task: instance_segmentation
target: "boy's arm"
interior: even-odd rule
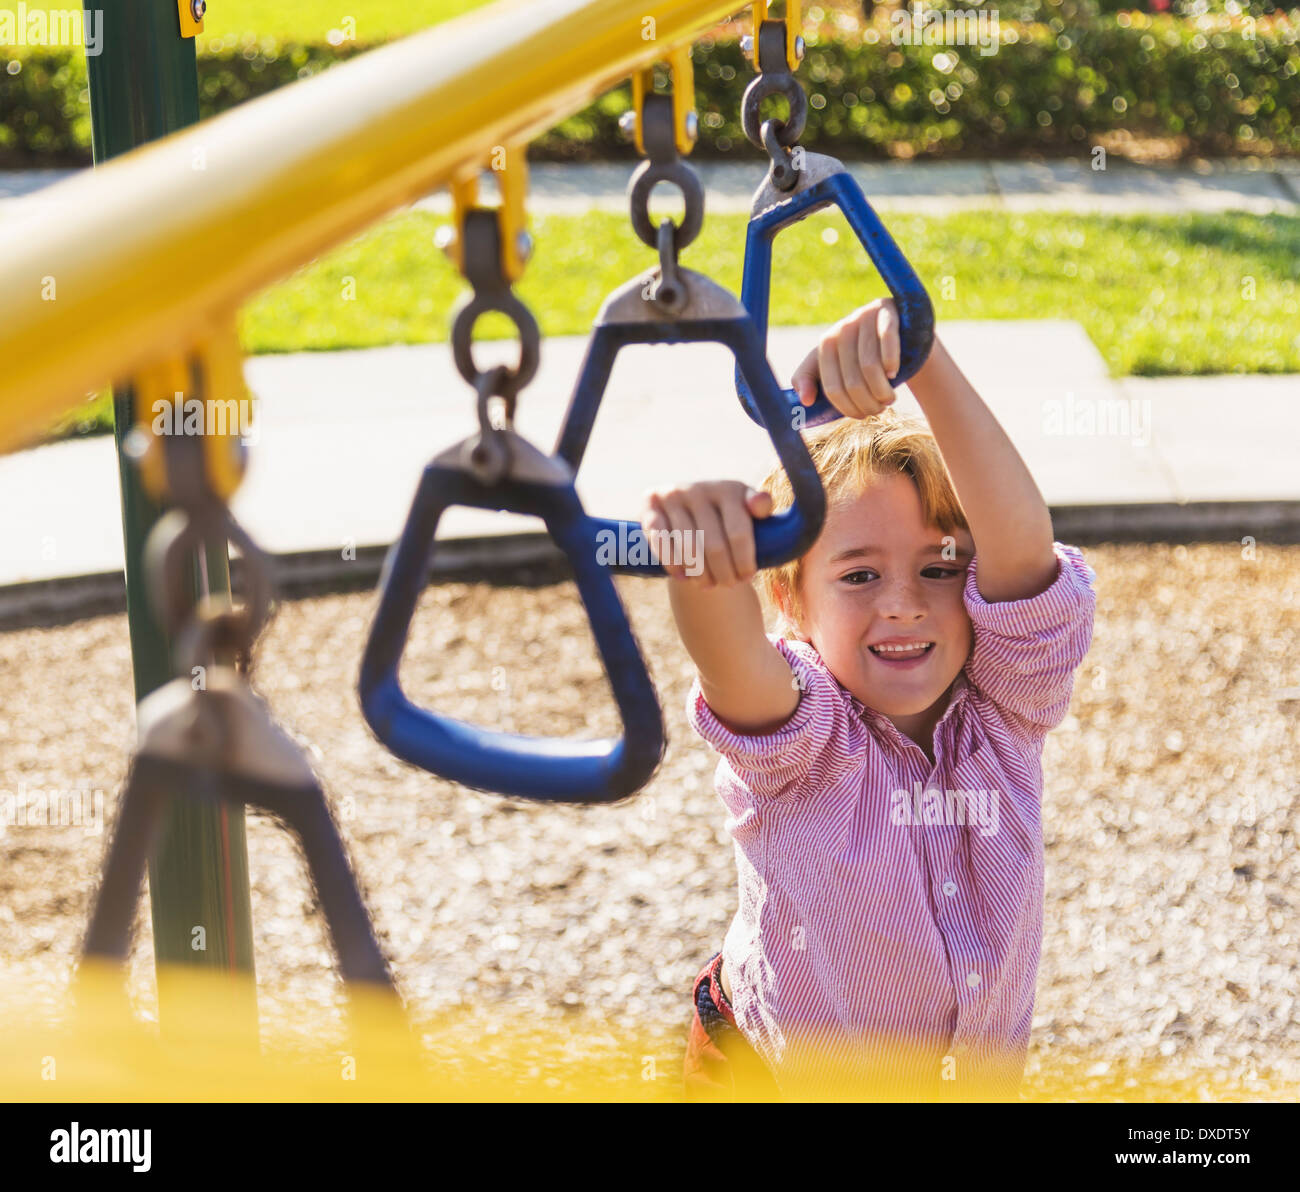
[[[668,579],[671,606],[681,638],[697,669],[704,698],[716,717],[733,732],[760,736],[781,727],[797,710],[800,694],[788,662],[766,637],[759,598],[748,584],[703,589],[689,580]]]
[[[670,601],[680,635],[699,672],[687,701],[687,717],[697,732],[723,755],[740,786],[723,783],[719,792],[734,815],[757,802],[803,800],[831,787],[859,752],[860,722],[855,726],[836,680],[801,646],[765,635],[760,602],[750,583],[757,570],[752,519],[771,514],[772,496],[734,481],[715,481],[648,495],[649,506],[642,525],[669,577]],[[679,532],[678,548],[693,540],[703,561],[698,569],[673,562],[673,532]]]
[[[756,551],[752,518],[769,516],[772,506],[771,494],[750,488],[739,481],[713,481],[649,493],[642,527],[658,560],[660,546],[671,547],[674,533],[680,544],[694,540],[699,567],[688,570],[669,550],[662,559],[668,578],[671,605],[681,639],[697,668],[705,701],[721,724],[735,733],[761,735],[780,727],[798,707],[799,692],[789,663],[766,637],[759,600],[750,583],[756,571]]]
[[[976,581],[980,594],[989,602],[1014,601],[1034,597],[1049,588],[1058,573],[1050,514],[1040,492],[1025,463],[993,415],[936,337],[927,361],[908,383],[934,433],[968,521],[977,550]],[[883,362],[890,375],[897,371],[897,360]]]

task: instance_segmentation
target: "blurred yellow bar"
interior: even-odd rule
[[[167,1033],[134,1016],[125,990],[126,972],[112,963],[84,961],[63,1013],[50,1020],[48,990],[34,991],[0,970],[0,1102],[272,1102],[459,1101],[663,1102],[684,1100],[682,1061],[687,1029],[667,1036],[644,1023],[611,1022],[583,1007],[541,1017],[500,1007],[467,1007],[420,1015],[418,1028],[386,990],[353,988],[342,1008],[302,1000],[301,989],[280,984],[263,992],[293,1017],[265,1030],[258,1049],[229,1015],[231,974],[182,966],[163,969],[158,978],[172,989]],[[1259,1061],[1185,1056],[1123,1059],[1054,1046],[1041,1049],[1017,1096],[954,1068],[925,1098],[898,1081],[818,1083],[816,1101],[1068,1101],[1149,1103],[1294,1102],[1300,1093],[1293,1078]],[[735,1091],[739,1101],[773,1100],[771,1092],[742,1086]],[[901,1061],[901,1043],[884,1044]],[[840,1039],[826,1042],[843,1054]]]
[[[255,293],[358,233],[384,214],[436,190],[469,162],[487,159],[494,146],[536,136],[632,74],[726,19],[737,6],[733,0],[507,0],[360,56],[42,191],[35,215],[0,222],[0,452],[18,446],[91,391],[193,347]]]

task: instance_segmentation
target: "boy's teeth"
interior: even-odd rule
[[[917,643],[906,645],[879,645],[871,647],[873,652],[898,656],[913,655],[925,652],[932,643]]]

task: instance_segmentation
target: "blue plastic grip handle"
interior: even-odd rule
[[[469,472],[433,461],[424,472],[404,530],[386,562],[379,608],[364,652],[359,687],[363,715],[376,736],[394,755],[433,773],[474,788],[541,801],[587,803],[612,802],[632,794],[649,780],[663,755],[665,739],[659,700],[608,569],[597,563],[592,545],[595,532],[573,486],[506,479],[488,488]],[[398,682],[398,668],[419,597],[427,581],[439,518],[453,504],[539,516],[569,559],[622,720],[624,736],[609,741],[539,738],[488,730],[420,708],[407,699]]]
[[[807,552],[821,532],[826,510],[825,492],[806,446],[793,421],[789,405],[769,365],[753,320],[744,315],[738,318],[715,318],[597,325],[592,335],[554,451],[577,473],[618,352],[630,344],[717,342],[729,348],[735,356],[738,373],[747,378],[759,415],[756,419],[767,431],[791,485],[794,497],[792,509],[755,521],[756,564],[760,569],[778,566]],[[599,543],[618,546],[613,560],[605,563],[612,572],[664,577],[664,567],[650,561],[649,544],[638,521],[591,517]]]
[[[911,378],[925,362],[933,342],[934,314],[931,301],[920,279],[867,200],[856,180],[842,168],[751,219],[748,225],[740,300],[755,322],[761,342],[766,346],[769,322],[773,242],[778,232],[831,203],[838,205],[895,299],[900,321],[900,367],[889,383],[896,387]],[[810,428],[838,419],[842,414],[828,400],[819,380],[815,402],[804,409],[803,424]],[[743,406],[753,421],[764,423],[745,377],[737,370],[736,385]],[[795,390],[783,390],[787,404],[803,407]]]

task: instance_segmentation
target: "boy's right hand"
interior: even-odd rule
[[[701,588],[728,587],[751,580],[757,571],[753,518],[768,517],[772,511],[772,495],[736,480],[703,481],[684,487],[646,491],[642,524],[655,562],[661,562],[672,580],[693,581]]]

